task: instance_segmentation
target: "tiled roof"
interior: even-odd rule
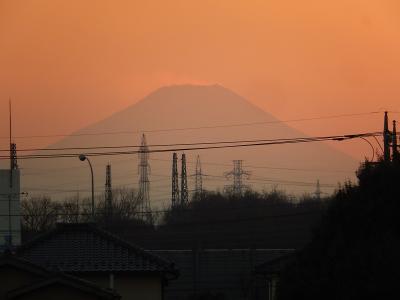
[[[66,272],[152,272],[176,274],[176,271],[172,263],[131,244],[126,242],[112,234],[100,229],[92,224],[58,224],[56,229],[44,234],[21,246],[17,251],[18,255],[23,258],[32,262],[51,269],[57,269]]]
[[[25,285],[6,292],[7,299],[12,299],[17,298],[22,295],[40,288],[54,284],[61,284],[70,288],[78,289],[85,292],[98,296],[99,299],[120,299],[120,296],[113,290],[102,288],[88,281],[69,275],[58,272],[54,272],[46,269],[41,266],[36,265],[29,261],[20,258],[10,253],[5,253],[0,256],[0,268],[4,266],[11,266],[17,269],[26,271],[35,275],[35,279],[31,282],[27,281]]]

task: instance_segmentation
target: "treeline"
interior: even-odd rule
[[[281,191],[274,190],[267,192],[248,191],[240,197],[231,193],[207,192],[203,195],[193,200],[186,206],[172,208],[164,217],[164,225],[160,229],[165,236],[169,236],[176,246],[182,248],[194,247],[209,248],[294,248],[302,247],[310,239],[312,227],[320,218],[327,199],[319,199],[309,196],[305,196],[298,198],[288,195]]]
[[[112,207],[109,211],[104,196],[96,197],[93,218],[91,198],[81,198],[77,195],[60,201],[52,200],[49,196],[43,195],[32,196],[21,201],[22,228],[25,233],[33,233],[42,232],[54,228],[55,224],[59,222],[66,223],[91,222],[104,226],[111,222],[116,224],[123,223],[128,223],[132,225],[144,225],[139,212],[139,201],[135,190],[126,188],[113,189]]]
[[[140,212],[138,198],[136,192],[131,189],[119,189],[113,191],[111,214],[106,205],[104,197],[97,197],[96,202],[94,222],[111,231],[146,248],[185,249],[196,247],[207,248],[258,248],[262,247],[275,248],[296,248],[301,247],[310,240],[312,227],[319,219],[329,199],[317,199],[311,196],[295,197],[278,190],[263,192],[248,191],[239,197],[233,193],[211,192],[206,191],[201,195],[195,195],[187,205],[177,206],[154,212]],[[22,223],[26,238],[27,237],[54,227],[57,222],[92,222],[91,202],[88,198],[81,200],[77,197],[59,201],[52,201],[49,197],[42,196],[28,199],[22,202]]]
[[[348,184],[339,190],[333,198],[310,243],[294,257],[294,261],[288,265],[281,277],[278,299],[392,299],[397,292],[398,280],[400,276],[400,219],[397,214],[400,209],[399,187],[400,177],[400,163],[397,159],[392,162],[364,163],[358,172],[359,183],[355,185]]]

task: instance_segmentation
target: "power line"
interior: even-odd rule
[[[369,112],[361,113],[344,114],[332,115],[316,117],[304,118],[291,119],[285,120],[265,121],[246,123],[225,124],[221,125],[202,126],[196,127],[171,128],[163,129],[144,130],[124,131],[113,131],[103,132],[83,133],[62,134],[42,135],[34,135],[14,136],[14,138],[21,139],[39,138],[60,137],[74,137],[85,136],[108,135],[123,134],[142,133],[163,132],[178,131],[193,130],[208,129],[223,128],[232,127],[251,126],[258,125],[275,124],[293,122],[313,121],[318,120],[330,119],[369,115],[382,113],[380,111],[373,111]],[[10,137],[0,137],[0,139],[7,139]]]
[[[159,149],[149,150],[149,153],[156,153],[171,152],[184,151],[203,150],[220,149],[229,148],[248,147],[263,146],[276,145],[291,144],[315,142],[328,141],[339,141],[372,136],[381,135],[381,132],[373,132],[369,133],[365,133],[341,135],[329,136],[309,137],[286,139],[262,140],[256,140],[243,143],[225,145],[221,145],[221,142],[216,142],[212,144],[213,146],[189,147],[181,148]],[[63,153],[59,154],[47,154],[25,155],[19,156],[19,159],[29,159],[52,158],[65,158],[76,157],[81,153]],[[118,155],[137,154],[141,151],[117,151],[113,152],[91,152],[84,154],[87,156],[111,156]],[[0,159],[8,159],[8,156],[0,156]],[[196,143],[192,144],[196,146]]]
[[[353,172],[353,170],[341,170],[323,169],[319,169],[299,168],[277,167],[278,166],[261,166],[247,165],[247,164],[243,166],[247,168],[262,169],[283,170],[292,171],[313,172],[327,172],[332,173],[330,172],[337,173],[346,173]],[[227,164],[211,162],[202,162],[202,164],[207,165],[222,166],[227,167],[231,167],[231,164]],[[170,160],[152,158],[151,160],[167,162]],[[196,164],[193,162],[186,162],[189,164]]]
[[[224,141],[203,142],[185,143],[158,144],[146,145],[149,147],[165,147],[188,146],[211,145],[226,144],[250,143],[261,142],[268,142],[285,141],[295,139],[308,139],[312,137],[297,137],[295,138],[286,138],[264,139],[236,140]],[[138,148],[139,150],[143,145],[122,145],[120,146],[100,146],[78,147],[72,147],[50,148],[37,148],[19,149],[18,152],[23,152],[46,151],[55,151],[78,150],[88,150],[111,149]],[[8,149],[0,149],[0,152],[6,152],[11,151]],[[381,132],[376,132],[377,136]]]

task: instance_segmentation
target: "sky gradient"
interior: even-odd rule
[[[134,103],[160,86],[185,83],[202,84],[220,84],[236,92],[266,111],[283,120],[320,116],[385,110],[400,111],[400,2],[396,0],[268,1],[73,1],[43,0],[31,1],[0,0],[0,99],[1,137],[8,133],[7,104],[9,96],[13,99],[15,135],[47,135],[72,132],[101,119]],[[289,123],[294,127],[312,135],[374,131],[381,129],[381,114],[361,117],[309,122]],[[369,146],[360,142],[343,146],[342,150],[358,158],[370,153]],[[58,139],[54,138],[16,140],[21,147],[43,146]],[[7,146],[7,140],[1,139],[2,148]],[[391,115],[400,119],[400,114]]]

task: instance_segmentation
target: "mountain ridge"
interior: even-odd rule
[[[294,129],[232,91],[219,85],[200,86],[196,85],[175,85],[160,88],[125,109],[80,130],[76,134],[109,132],[109,135],[68,136],[52,145],[52,147],[139,145],[142,131],[150,130],[146,135],[148,144],[164,144],[221,141],[226,140],[304,137],[304,133]],[[328,171],[343,167],[355,170],[357,163],[349,156],[321,143],[258,147],[188,152],[188,174],[193,174],[192,168],[197,154],[201,156],[204,172],[215,177],[205,177],[205,188],[222,189],[230,182],[223,180],[222,175],[230,169],[228,165],[235,159],[243,159],[245,167],[253,166],[253,187],[257,189],[285,188],[294,193],[312,192],[314,188],[310,183],[320,179],[322,184],[326,182],[334,183],[343,181],[354,176],[354,170],[343,176]],[[50,175],[39,176],[35,178],[26,177],[27,190],[35,185],[45,187],[68,186],[84,186],[87,191],[87,166],[73,158],[51,161],[57,172],[47,170]],[[103,187],[105,165],[111,161],[115,174],[114,185],[125,185],[137,188],[137,156],[127,156],[125,157],[92,157],[96,180],[96,188],[99,193]],[[152,177],[152,198],[168,203],[170,192],[170,177],[171,153],[151,154]],[[262,167],[277,166],[284,168],[326,170],[322,172],[310,172],[275,170]],[[252,122],[273,122],[269,124],[258,124],[246,126],[217,127],[221,125],[250,123]],[[45,166],[32,162],[23,163],[31,167],[46,170]],[[292,182],[307,182],[295,188]],[[65,180],[70,177],[74,178],[75,184]],[[126,132],[125,134],[112,134],[113,131]],[[76,172],[66,170],[73,165]],[[209,128],[194,128],[208,125]],[[158,129],[165,131],[150,131]],[[223,165],[218,167],[215,163]],[[120,163],[124,161],[131,163]]]

